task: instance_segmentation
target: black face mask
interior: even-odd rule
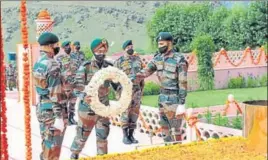
[[[105,57],[105,55],[103,54],[97,54],[99,55],[94,54],[95,58],[98,62],[103,62],[103,61]]]
[[[70,54],[71,50],[71,48],[67,48],[63,50],[68,54]]]
[[[80,50],[80,47],[76,47],[76,50]]]
[[[134,53],[134,50],[132,49],[128,49],[127,52],[130,56],[131,55]]]
[[[54,49],[53,47],[54,55],[57,55],[59,52],[60,51],[60,47],[55,47]]]
[[[157,49],[160,51],[158,52],[162,53],[166,53],[168,49],[168,46],[164,46]]]

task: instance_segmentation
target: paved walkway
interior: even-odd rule
[[[9,151],[10,159],[17,160],[25,160],[25,149],[24,126],[24,109],[22,105],[17,102],[17,92],[13,91],[7,91],[7,96],[6,101],[7,105],[8,131],[8,142],[9,146],[8,147]],[[120,127],[111,126],[110,134],[108,138],[108,145],[109,153],[118,153],[127,152],[135,150],[135,145],[124,145],[122,142],[122,133]],[[35,113],[35,107],[32,107],[31,114],[32,120],[31,118],[32,138],[32,150],[33,160],[39,160],[39,154],[41,151],[41,138],[40,138],[38,122]],[[75,135],[75,126],[71,126],[67,128],[64,140],[60,159],[68,159],[71,153],[70,148],[72,142]],[[96,140],[95,131],[93,130],[81,154],[81,157],[94,156],[96,155]],[[140,133],[137,130],[136,135],[137,138],[140,142],[140,144],[150,144],[150,140],[147,134]],[[153,137],[153,143],[159,143],[163,142],[160,137]]]

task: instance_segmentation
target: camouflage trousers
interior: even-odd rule
[[[64,99],[66,100],[62,101],[62,105],[66,106],[68,109],[68,113],[75,113],[75,105],[77,97],[75,95],[71,89],[69,90],[67,90],[65,89]]]
[[[162,133],[164,142],[181,141],[183,132],[182,134],[183,125],[182,125],[184,120],[183,116],[176,116],[176,110],[178,106],[178,96],[176,95],[168,95],[160,94],[159,99],[159,109],[160,121],[160,125],[162,129]]]
[[[132,99],[131,103],[126,111],[122,113],[120,118],[122,126],[123,129],[128,128],[132,129],[136,129],[137,125],[137,121],[139,116],[141,101],[142,92],[140,88],[134,88],[133,91],[132,95]]]
[[[65,128],[63,132],[53,127],[54,122],[55,120],[55,116],[53,112],[51,104],[40,103],[37,105],[36,112],[37,118],[39,122],[40,131],[42,142],[42,152],[40,156],[45,160],[58,160],[60,157],[61,149],[64,136],[67,122],[68,115],[67,114],[67,108],[62,108],[62,113],[65,125]]]
[[[105,118],[95,114],[90,108],[89,106],[82,101],[81,101],[79,105],[78,113],[79,121],[78,119],[78,124],[76,128],[76,135],[73,141],[71,148],[71,152],[75,154],[79,154],[82,150],[94,126],[95,126],[96,137],[97,153],[99,155],[107,154],[108,152],[108,143],[107,138],[109,134],[110,128],[110,123],[109,118]]]
[[[16,87],[16,82],[14,77],[12,76],[8,76],[7,78],[7,82],[6,80],[8,88],[11,90]]]

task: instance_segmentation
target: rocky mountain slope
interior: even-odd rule
[[[53,32],[59,36],[61,41],[68,40],[74,41],[77,40],[81,40],[82,46],[88,46],[94,37],[103,37],[107,38],[110,44],[114,44],[110,48],[110,52],[120,51],[123,41],[129,39],[133,39],[137,49],[141,49],[147,51],[149,47],[149,41],[146,30],[146,23],[152,16],[157,8],[169,2],[163,1],[105,1],[76,1],[78,2],[70,1],[27,1],[28,16],[29,36],[29,42],[36,42],[36,27],[35,20],[40,10],[47,9],[55,21]],[[20,14],[19,10],[20,6],[20,1],[11,2],[5,1],[1,1],[1,10],[4,38],[4,46],[5,52],[16,51],[16,44],[21,42],[20,27]],[[179,2],[170,2],[173,3],[181,3]]]

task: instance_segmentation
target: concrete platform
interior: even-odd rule
[[[10,158],[12,160],[25,160],[25,148],[24,117],[24,109],[23,105],[18,103],[17,96],[17,91],[7,91],[7,96],[6,101],[7,105],[8,133],[8,142],[9,146],[8,146]],[[111,125],[110,134],[108,138],[108,147],[109,153],[118,153],[127,152],[135,150],[135,145],[124,145],[122,142],[122,132],[120,128]],[[35,113],[35,109],[34,105],[31,109],[32,146],[32,152],[33,160],[39,160],[39,155],[41,151],[41,140],[39,132],[39,127],[37,119]],[[60,159],[68,159],[71,153],[70,148],[72,142],[75,135],[75,126],[68,127],[65,135]],[[96,156],[96,140],[95,131],[93,130],[80,156],[81,157]],[[135,136],[140,142],[139,145],[143,145],[150,144],[150,139],[147,134],[139,133],[137,130]],[[162,138],[158,137],[153,137],[153,143],[159,143],[163,142]]]

